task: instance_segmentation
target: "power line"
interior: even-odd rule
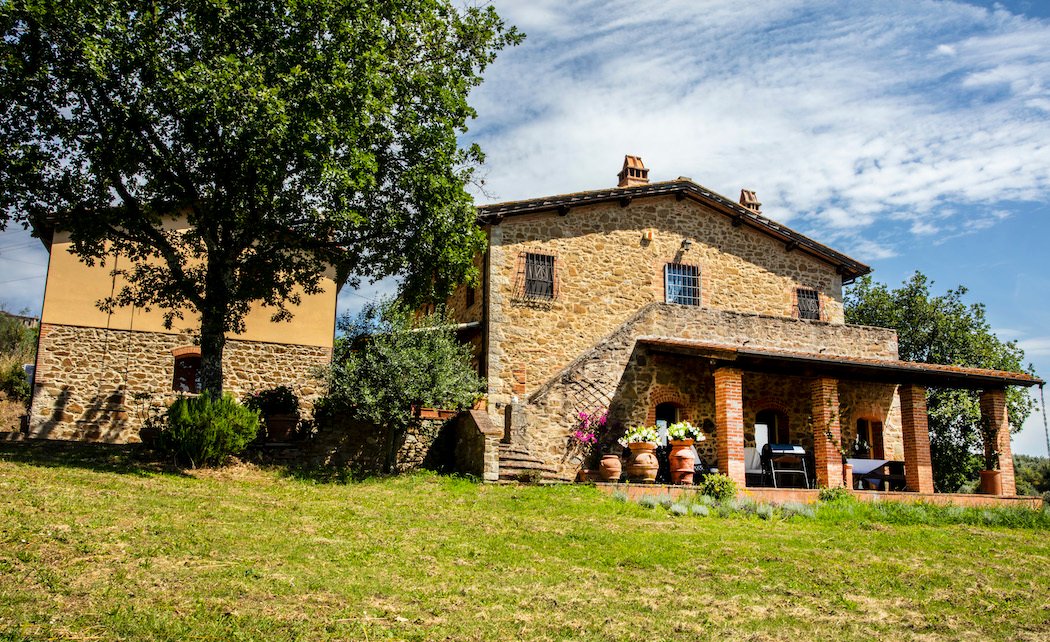
[[[0,260],[4,260],[35,266],[44,266],[38,261],[27,261],[23,260],[0,255]]]
[[[4,281],[0,281],[0,285],[13,283],[30,280],[42,278],[46,277],[46,273],[40,275],[20,278]]]

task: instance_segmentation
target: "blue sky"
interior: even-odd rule
[[[479,115],[463,142],[479,142],[488,155],[478,201],[483,203],[612,186],[625,153],[642,155],[655,181],[685,176],[732,198],[744,187],[757,190],[765,214],[872,265],[877,279],[895,286],[917,269],[934,278],[938,290],[965,284],[972,300],[987,303],[989,319],[1001,338],[1018,340],[1041,377],[1050,377],[1050,111],[1050,1],[1020,0],[992,3],[910,0],[855,3],[781,0],[688,0],[641,3],[623,0],[495,0],[498,11],[528,34],[523,45],[502,54],[472,98]],[[26,233],[11,230],[0,236],[0,299],[11,309],[39,310],[46,255]],[[1041,415],[1035,414],[1014,441],[1015,452],[1047,455]],[[351,311],[391,285],[383,284],[341,295],[340,308]]]

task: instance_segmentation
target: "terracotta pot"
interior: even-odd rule
[[[682,440],[670,440],[670,446],[669,461],[671,473],[672,483],[676,484],[689,485],[693,484],[693,479],[695,459],[691,447],[694,442],[691,438]]]
[[[980,470],[980,481],[979,492],[983,494],[996,495],[1003,495],[1001,474],[1001,470]]]
[[[853,481],[853,466],[847,463],[843,465],[843,480],[845,488],[854,488]]]
[[[298,423],[299,418],[295,415],[285,414],[277,414],[266,418],[267,437],[271,441],[287,441],[293,433]]]
[[[622,463],[620,457],[615,454],[606,454],[602,456],[598,471],[602,480],[606,482],[618,482],[622,472]]]
[[[578,472],[576,479],[576,482],[581,483],[586,483],[591,481],[592,473],[589,469],[581,468]]]
[[[656,444],[649,442],[641,442],[628,444],[631,454],[627,467],[627,473],[630,480],[650,483],[655,481],[659,468],[659,464],[655,454]]]

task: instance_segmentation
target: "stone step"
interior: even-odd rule
[[[4,442],[21,441],[25,438],[24,434],[19,431],[0,431],[0,442]]]

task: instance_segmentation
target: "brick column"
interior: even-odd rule
[[[986,453],[993,449],[999,452],[999,468],[1003,495],[1011,496],[1016,495],[1015,477],[1010,440],[1010,429],[1007,412],[1005,390],[1000,389],[983,390],[980,396],[980,405],[982,421],[990,422],[991,426],[998,428],[997,443],[990,443],[986,441],[984,445]]]
[[[717,368],[714,373],[715,386],[716,444],[719,470],[733,479],[739,487],[744,487],[746,482],[745,474],[742,393],[742,371],[734,368]]]
[[[898,390],[901,403],[902,423],[906,483],[908,489],[915,492],[930,493],[934,492],[928,428],[928,420],[925,391],[923,387],[911,384],[900,385]]]
[[[811,380],[811,398],[813,422],[813,434],[815,475],[818,487],[838,487],[843,485],[843,467],[841,454],[837,447],[841,440],[841,431],[839,414],[840,410],[837,379],[826,377],[819,377]],[[827,438],[830,432],[831,439]]]

